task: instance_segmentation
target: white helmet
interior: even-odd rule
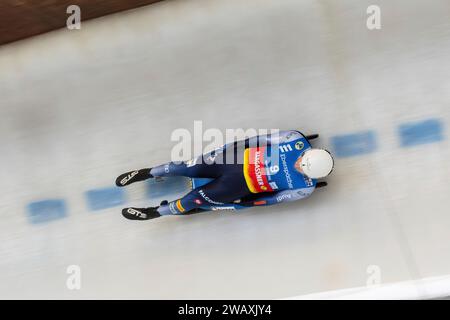
[[[302,155],[301,168],[304,174],[310,178],[315,179],[322,178],[328,176],[331,172],[333,168],[334,164],[334,160],[330,153],[326,150],[322,149],[309,149]]]

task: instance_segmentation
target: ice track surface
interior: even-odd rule
[[[448,129],[450,120],[450,3],[446,0],[418,1],[376,1],[382,11],[382,30],[369,31],[366,27],[366,9],[373,1],[220,1],[193,0],[165,2],[83,23],[80,31],[61,30],[0,47],[0,168],[2,180],[0,198],[0,298],[279,298],[365,286],[375,265],[384,284],[447,275],[450,269],[450,186]],[[125,171],[169,161],[172,146],[170,136],[175,128],[193,129],[194,120],[203,120],[203,128],[297,128],[307,133],[321,133],[316,145],[328,147],[336,154],[336,166],[327,186],[305,201],[235,213],[216,212],[144,222],[126,221],[119,212],[123,206],[151,205],[146,184],[135,185],[122,192],[112,187],[115,176]],[[67,290],[68,265],[81,266],[81,290]]]

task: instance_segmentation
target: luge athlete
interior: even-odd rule
[[[172,162],[154,167],[131,171],[120,175],[116,180],[116,185],[121,187],[140,181],[157,177],[182,176],[193,178],[208,178],[213,179],[209,183],[194,189],[183,197],[171,202],[163,201],[159,207],[139,208],[123,208],[122,213],[125,218],[135,220],[146,220],[168,215],[179,215],[191,213],[205,205],[216,206],[225,206],[240,209],[253,206],[271,205],[283,202],[299,200],[308,196],[316,189],[317,179],[327,177],[331,172],[334,165],[333,157],[327,150],[312,148],[307,138],[298,131],[290,131],[281,131],[276,134],[258,136],[232,143],[188,161],[178,163]]]

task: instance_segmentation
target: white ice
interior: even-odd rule
[[[0,47],[0,216],[0,298],[280,298],[367,285],[371,265],[379,266],[382,284],[445,275],[450,271],[450,178],[448,141],[401,149],[396,127],[401,123],[430,118],[440,118],[447,130],[450,120],[450,1],[380,0],[382,29],[370,31],[366,28],[367,8],[373,1],[190,0],[168,1],[82,23],[82,30],[61,30]],[[204,128],[262,128],[299,129],[307,133],[321,133],[318,145],[329,147],[331,136],[375,129],[379,145],[374,154],[338,159],[328,187],[318,190],[308,200],[272,207],[251,209],[243,213],[218,212],[140,222],[124,220],[119,207],[93,212],[87,208],[84,191],[111,185],[118,174],[131,169],[155,165],[170,160],[171,134],[175,128],[193,129],[194,120],[202,120]],[[69,217],[45,224],[31,225],[26,218],[26,203],[46,198],[66,198]],[[66,286],[68,265],[81,266],[81,290],[69,290]],[[128,205],[145,205],[142,185],[130,186]]]

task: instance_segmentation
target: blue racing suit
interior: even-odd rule
[[[307,177],[295,169],[295,162],[305,151],[311,148],[310,143],[299,131],[290,131],[281,131],[276,134],[258,136],[228,144],[218,149],[185,162],[176,163],[172,162],[152,168],[150,172],[154,177],[173,176],[184,176],[192,178],[208,178],[213,179],[208,183],[196,188],[183,197],[158,208],[158,212],[162,215],[181,214],[206,206],[215,209],[225,208],[240,209],[254,206],[271,205],[283,202],[293,201],[307,197],[315,190],[316,180]]]

